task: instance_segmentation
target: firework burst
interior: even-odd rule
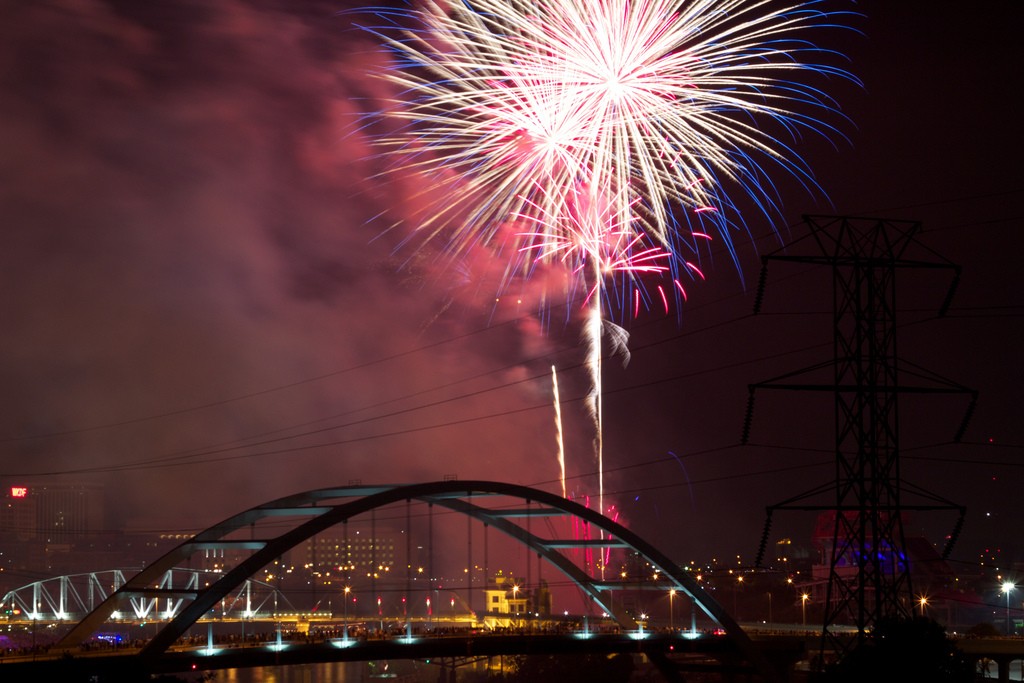
[[[398,135],[381,140],[399,155],[401,169],[420,171],[429,179],[423,185],[431,212],[416,229],[422,239],[440,238],[451,255],[492,239],[510,216],[530,215],[556,241],[561,225],[547,222],[548,217],[565,215],[584,187],[596,203],[615,198],[615,224],[633,226],[672,253],[697,249],[696,234],[718,233],[727,239],[735,222],[733,204],[723,190],[723,180],[770,212],[777,205],[766,162],[811,183],[805,164],[769,130],[824,127],[812,114],[834,107],[819,91],[789,77],[796,72],[845,73],[832,67],[801,61],[803,56],[823,53],[801,36],[836,19],[810,3],[785,8],[762,0],[586,0],[441,2],[429,0],[407,14],[418,27],[396,37],[377,31],[397,55],[397,66],[384,75],[402,88],[392,115],[408,122]]]
[[[732,253],[731,233],[743,225],[726,186],[746,197],[770,218],[779,211],[771,174],[779,170],[815,187],[807,167],[777,135],[793,138],[803,129],[829,134],[817,115],[836,111],[831,99],[794,77],[808,72],[849,77],[844,71],[822,63],[825,53],[809,41],[811,32],[837,22],[817,1],[787,6],[763,0],[473,0],[425,0],[416,8],[397,13],[402,23],[368,28],[390,45],[397,62],[384,76],[400,88],[391,114],[401,121],[396,134],[383,139],[403,172],[419,172],[427,210],[409,240],[436,241],[453,260],[479,245],[490,245],[515,222],[515,244],[505,252],[507,279],[528,274],[538,264],[563,264],[573,276],[569,297],[588,301],[585,328],[592,379],[592,409],[600,426],[601,335],[611,330],[624,340],[624,332],[601,321],[654,302],[686,297],[679,276],[703,277],[698,265],[702,246],[714,235]],[[643,279],[653,276],[670,287],[644,288]]]

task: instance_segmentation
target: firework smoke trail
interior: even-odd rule
[[[587,403],[590,413],[595,424],[594,451],[598,467],[599,499],[599,510],[603,515],[603,479],[603,407],[601,382],[602,376],[601,332],[603,319],[599,308],[596,304],[591,306],[585,323],[586,355],[586,363],[591,381],[591,387],[587,397]],[[596,297],[592,301],[598,301]]]
[[[638,272],[654,271],[703,277],[698,267],[681,254],[689,252],[699,264],[702,239],[714,233],[732,254],[731,231],[741,226],[736,207],[723,188],[723,181],[739,189],[769,220],[780,213],[769,167],[792,175],[814,190],[809,168],[772,131],[795,139],[801,129],[825,133],[832,129],[805,112],[835,112],[834,103],[814,87],[790,79],[790,74],[809,71],[852,78],[839,68],[802,61],[808,55],[825,54],[804,37],[810,29],[835,26],[836,14],[821,11],[816,0],[787,6],[766,0],[491,0],[424,0],[416,10],[378,12],[391,25],[367,28],[385,41],[396,57],[395,68],[383,74],[401,90],[391,113],[403,125],[396,134],[381,140],[399,158],[398,169],[423,175],[421,199],[427,207],[409,241],[422,245],[435,240],[454,261],[479,245],[494,245],[507,259],[505,282],[528,275],[540,264],[567,263],[573,275],[567,298],[586,297],[585,331],[603,500],[600,376],[602,330],[611,336],[618,328],[602,321],[639,304]],[[509,221],[530,223],[511,246],[498,240]],[[580,215],[603,216],[605,230],[576,231]],[[636,291],[636,305],[612,295],[623,282]],[[400,21],[416,26],[392,37]],[[656,245],[646,257],[640,242]]]
[[[553,397],[555,416],[557,455],[560,472],[560,479],[563,498],[567,498],[566,479],[566,468],[563,436],[561,414],[559,388],[556,366],[551,365],[552,375]]]

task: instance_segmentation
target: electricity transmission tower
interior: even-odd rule
[[[834,399],[835,479],[768,508],[768,517],[757,560],[760,565],[774,510],[805,510],[834,515],[834,533],[827,551],[829,568],[821,646],[842,653],[859,644],[881,617],[911,615],[914,601],[903,527],[903,513],[910,510],[958,510],[961,515],[945,549],[947,556],[963,522],[963,508],[901,480],[898,399],[903,394],[958,394],[970,396],[970,405],[955,439],[960,440],[974,406],[976,392],[909,363],[910,371],[900,367],[896,342],[896,276],[899,271],[927,269],[948,271],[953,277],[938,314],[945,314],[959,280],[959,267],[929,251],[937,260],[915,260],[906,256],[911,245],[926,249],[914,240],[921,223],[837,216],[804,216],[809,235],[764,258],[754,313],[760,312],[769,263],[782,262],[828,267],[832,270],[833,324],[833,359],[751,385],[743,439],[746,444],[752,421],[755,391],[764,389],[831,393]],[[836,625],[855,624],[857,637],[842,636]],[[926,502],[912,505],[903,499],[907,492]],[[813,243],[815,253],[801,254],[805,240]]]

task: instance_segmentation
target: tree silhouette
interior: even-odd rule
[[[633,674],[634,666],[631,655],[625,654],[616,654],[609,656],[589,655],[523,655],[516,658],[513,673],[507,675],[505,680],[511,683],[627,683]]]
[[[823,680],[827,683],[891,683],[913,681],[927,681],[931,683],[968,683],[974,679],[971,664],[947,637],[944,628],[932,619],[915,617],[910,619],[890,618],[880,619],[873,631],[860,647],[851,652],[838,663],[827,668]]]

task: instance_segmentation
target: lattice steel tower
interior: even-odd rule
[[[830,561],[822,647],[828,644],[842,652],[860,642],[882,616],[910,616],[913,606],[910,569],[905,549],[902,513],[908,510],[954,509],[962,513],[945,552],[949,552],[963,518],[963,508],[901,481],[900,462],[898,396],[907,393],[951,393],[971,395],[973,404],[974,391],[913,366],[914,386],[901,382],[896,343],[896,272],[903,269],[945,269],[954,275],[939,314],[947,309],[959,278],[959,268],[944,259],[937,261],[913,260],[905,256],[921,223],[870,218],[807,216],[803,218],[819,254],[797,256],[797,243],[762,258],[762,272],[754,310],[759,312],[769,261],[829,266],[833,274],[833,359],[750,386],[750,399],[742,441],[746,442],[751,424],[755,390],[774,389],[829,392],[834,396],[835,444],[835,480],[768,508],[768,518],[757,561],[763,554],[773,511],[782,509],[832,511],[835,522]],[[838,637],[833,626],[851,622],[857,626],[857,638]],[[909,506],[902,496],[909,489],[928,503]],[[812,503],[813,498],[827,498],[834,491],[834,502]],[[966,427],[966,416],[956,439]]]

